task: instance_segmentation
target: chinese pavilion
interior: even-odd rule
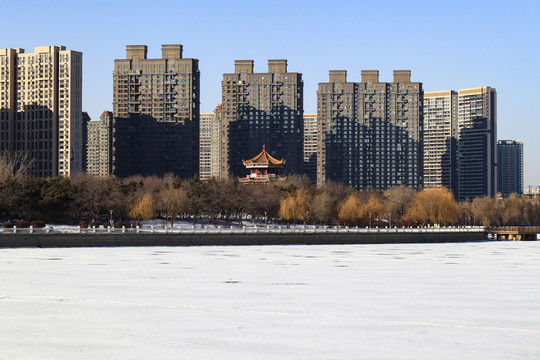
[[[250,174],[245,177],[240,177],[238,178],[240,182],[245,184],[250,183],[268,183],[277,180],[285,180],[287,177],[279,177],[278,170],[284,167],[286,161],[282,159],[278,160],[272,157],[266,150],[263,144],[263,151],[252,159],[248,160],[242,160],[245,167],[250,170]]]

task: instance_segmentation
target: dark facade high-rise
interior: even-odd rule
[[[423,114],[422,101],[423,97],[422,82],[410,82],[411,72],[407,70],[394,70],[394,82],[379,82],[379,74],[377,70],[362,71],[362,82],[348,82],[345,70],[330,70],[329,82],[319,83],[317,94],[318,147],[317,160],[317,185],[321,186],[330,181],[339,181],[359,189],[370,187],[378,189],[386,189],[393,186],[406,185],[418,188],[422,185],[422,128]]]
[[[126,59],[115,59],[113,77],[113,112],[114,116],[113,133],[113,174],[122,177],[139,174],[161,176],[170,173],[184,177],[190,177],[198,173],[199,157],[200,77],[197,59],[182,58],[182,45],[162,45],[162,57],[157,59],[147,59],[147,45],[127,45],[126,50],[127,54]]]
[[[514,193],[519,194],[523,194],[523,143],[518,140],[499,140],[497,144],[498,164],[498,191],[504,196]]]
[[[88,124],[91,120],[91,119],[87,112],[82,112],[82,166],[82,170],[85,171],[87,170],[88,162],[87,163],[88,157],[87,151],[88,149]]]
[[[497,191],[497,115],[496,89],[489,87],[479,87],[476,88],[458,90],[458,201],[484,196],[495,198]]]
[[[245,176],[245,170],[242,160],[248,159],[259,153],[264,144],[272,156],[277,156],[286,160],[286,164],[283,170],[284,174],[301,173],[303,165],[303,88],[302,73],[287,72],[287,60],[268,60],[268,73],[253,73],[253,60],[235,60],[235,73],[224,73],[222,84],[221,141],[222,147],[221,156],[222,171],[221,176],[233,175],[238,176]]]
[[[303,172],[310,180],[314,185],[317,181],[317,114],[308,114],[304,113],[303,119],[304,123],[304,167]]]

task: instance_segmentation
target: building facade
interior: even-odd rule
[[[497,164],[498,170],[498,190],[504,197],[512,193],[523,194],[523,143],[518,140],[499,140],[497,144],[497,152],[498,160]]]
[[[222,106],[218,105],[214,111],[214,115],[213,122],[211,128],[211,139],[212,137],[210,152],[211,150],[210,159],[210,176],[217,178],[222,178],[222,168],[221,163],[222,157],[221,153],[222,149],[222,141],[221,137],[222,131]]]
[[[287,162],[283,170],[284,174],[302,173],[303,157],[303,82],[301,73],[287,71],[287,60],[268,60],[268,73],[253,73],[253,60],[235,60],[235,73],[227,73],[223,75],[222,88],[221,141],[221,176],[243,176],[245,171],[242,161],[245,155],[258,153],[264,144],[271,151],[271,155],[285,158]]]
[[[484,196],[495,197],[497,192],[497,124],[496,89],[489,87],[479,87],[477,88],[463,89],[458,91],[458,195],[458,201]]]
[[[83,170],[82,87],[82,52],[67,50],[65,46],[43,46],[35,48],[33,53],[25,53],[23,49],[0,49],[0,150],[13,156],[17,153],[27,154],[32,162],[29,172],[30,176],[39,177],[72,176]]]
[[[359,189],[370,187],[378,189],[386,189],[393,186],[406,185],[418,188],[422,185],[423,163],[422,148],[423,94],[422,83],[410,81],[411,72],[407,70],[395,70],[393,82],[380,82],[378,70],[362,71],[361,82],[348,82],[346,70],[330,70],[329,82],[319,83],[317,94],[318,145],[317,149],[317,185],[321,186],[330,181],[339,181]]]
[[[424,138],[423,142],[424,150],[423,154],[424,160],[424,175],[423,179],[425,188],[438,187],[447,187],[457,194],[457,159],[458,151],[457,146],[458,130],[457,126],[458,106],[457,92],[453,91],[435,91],[433,92],[424,92]]]
[[[82,137],[81,135],[82,141],[82,171],[86,171],[87,169],[87,162],[88,154],[87,156],[88,145],[87,140],[88,142],[88,123],[92,120],[87,112],[82,112]]]
[[[537,187],[532,186],[529,186],[524,190],[524,194],[529,196],[533,196],[535,197],[540,195],[540,186],[535,186]]]
[[[424,187],[431,187],[445,186],[453,191],[455,198],[461,201],[481,196],[495,197],[497,190],[496,107],[496,90],[489,87],[479,87],[454,91],[436,91],[424,93]]]
[[[316,184],[317,180],[317,114],[308,114],[304,113],[303,117],[304,131],[304,140],[303,144],[304,148],[304,172],[308,177],[313,184]]]
[[[123,177],[139,174],[161,176],[170,173],[183,177],[190,177],[198,173],[199,161],[200,74],[197,59],[182,58],[182,45],[162,45],[162,58],[147,59],[147,45],[127,45],[126,50],[126,59],[118,59],[114,61],[113,84],[113,112],[114,116],[113,129],[113,172],[116,176]]]
[[[200,113],[200,148],[199,175],[202,180],[207,180],[213,177],[220,178],[220,147],[221,143],[220,139],[221,129],[221,105],[218,105],[212,113]]]
[[[199,175],[202,180],[208,180],[211,176],[211,156],[212,134],[212,125],[214,121],[214,113],[200,113],[200,133],[199,156]]]
[[[88,174],[95,176],[104,177],[108,176],[112,174],[112,135],[113,113],[105,110],[97,121],[87,121],[87,148],[86,152],[87,156],[87,166],[86,170]]]

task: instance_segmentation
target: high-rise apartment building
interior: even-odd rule
[[[527,186],[529,187],[525,188],[524,193],[526,195],[533,196],[535,197],[540,195],[540,186]]]
[[[504,196],[508,195],[512,193],[523,194],[523,143],[518,140],[499,140],[497,144],[497,152],[498,160],[497,164],[498,170],[498,191]]]
[[[428,188],[444,186],[452,190],[457,196],[457,157],[458,151],[457,146],[458,130],[457,126],[458,108],[458,101],[457,92],[453,91],[435,91],[433,92],[424,92],[424,137],[423,141],[424,151],[424,187]]]
[[[81,123],[82,131],[82,136],[81,134],[82,142],[82,151],[81,155],[82,159],[82,171],[86,171],[87,169],[87,157],[88,159],[87,152],[88,146],[87,142],[88,138],[88,124],[91,120],[91,119],[87,112],[82,112],[82,125]]]
[[[71,176],[81,171],[83,163],[82,152],[82,52],[67,50],[65,46],[43,46],[35,48],[33,53],[25,53],[23,49],[0,49],[0,150],[12,155],[19,153],[26,153],[33,162],[29,172],[30,176],[38,177]]]
[[[211,127],[211,137],[212,139],[211,144],[210,167],[210,176],[217,178],[222,178],[222,163],[221,165],[222,157],[221,153],[222,149],[222,141],[221,137],[222,133],[222,105],[218,105],[214,111],[214,120]]]
[[[113,113],[105,110],[97,121],[88,121],[87,124],[87,161],[86,159],[87,166],[86,170],[88,174],[95,176],[105,177],[112,174],[112,135]]]
[[[221,140],[220,142],[221,130],[221,105],[218,105],[212,113],[200,113],[200,155],[199,173],[201,180],[207,180],[213,177],[219,178],[221,169],[220,162],[221,159],[220,154]]]
[[[197,59],[182,58],[182,45],[162,45],[162,58],[147,59],[147,45],[127,45],[126,50],[126,59],[118,59],[114,61],[113,84],[113,112],[114,116],[113,155],[113,173],[117,176],[124,177],[137,174],[144,175],[162,175],[170,173],[185,177],[190,177],[198,173],[199,155],[200,76]]]
[[[495,197],[497,192],[497,136],[496,131],[497,123],[496,90],[490,87],[480,87],[476,88],[458,90],[458,200],[472,199],[483,196]]]
[[[316,184],[317,180],[317,114],[308,114],[304,113],[303,117],[304,131],[304,165],[304,172],[308,177],[313,184]]]
[[[222,150],[222,165],[221,176],[233,175],[238,176],[245,176],[245,170],[242,160],[248,159],[259,153],[264,144],[272,156],[285,159],[286,163],[282,173],[302,173],[303,157],[303,88],[302,73],[288,72],[287,67],[287,60],[268,60],[268,73],[253,73],[253,60],[235,60],[235,73],[227,73],[223,75],[222,90],[222,130],[221,134]]]
[[[206,180],[210,178],[211,168],[211,156],[212,134],[212,125],[214,121],[214,113],[200,113],[200,123],[199,164],[199,175],[202,180]]]
[[[496,90],[489,87],[479,87],[456,91],[437,91],[424,93],[424,187],[431,187],[445,186],[452,190],[457,200],[473,199],[480,196],[486,196],[495,197],[497,188],[496,123]]]
[[[383,190],[396,185],[407,185],[417,188],[422,185],[422,131],[423,111],[422,104],[423,96],[422,83],[410,81],[411,72],[407,70],[395,70],[393,82],[379,82],[379,72],[375,70],[362,71],[362,82],[348,82],[345,70],[330,70],[329,82],[319,83],[317,94],[318,145],[317,162],[317,185],[321,186],[330,181],[340,181],[359,189],[370,187]]]

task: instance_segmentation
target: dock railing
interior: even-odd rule
[[[327,226],[301,226],[274,225],[266,226],[228,227],[209,225],[199,225],[197,226],[148,226],[133,228],[96,227],[88,228],[82,228],[74,226],[47,226],[43,228],[35,228],[31,227],[27,228],[0,228],[0,235],[21,234],[110,234],[214,234],[255,234],[259,233],[292,234],[301,234],[312,233],[316,234],[333,233],[446,233],[469,233],[473,232],[484,233],[486,229],[482,226],[464,226],[434,227],[410,227],[406,228],[392,227],[377,228],[359,227]]]

